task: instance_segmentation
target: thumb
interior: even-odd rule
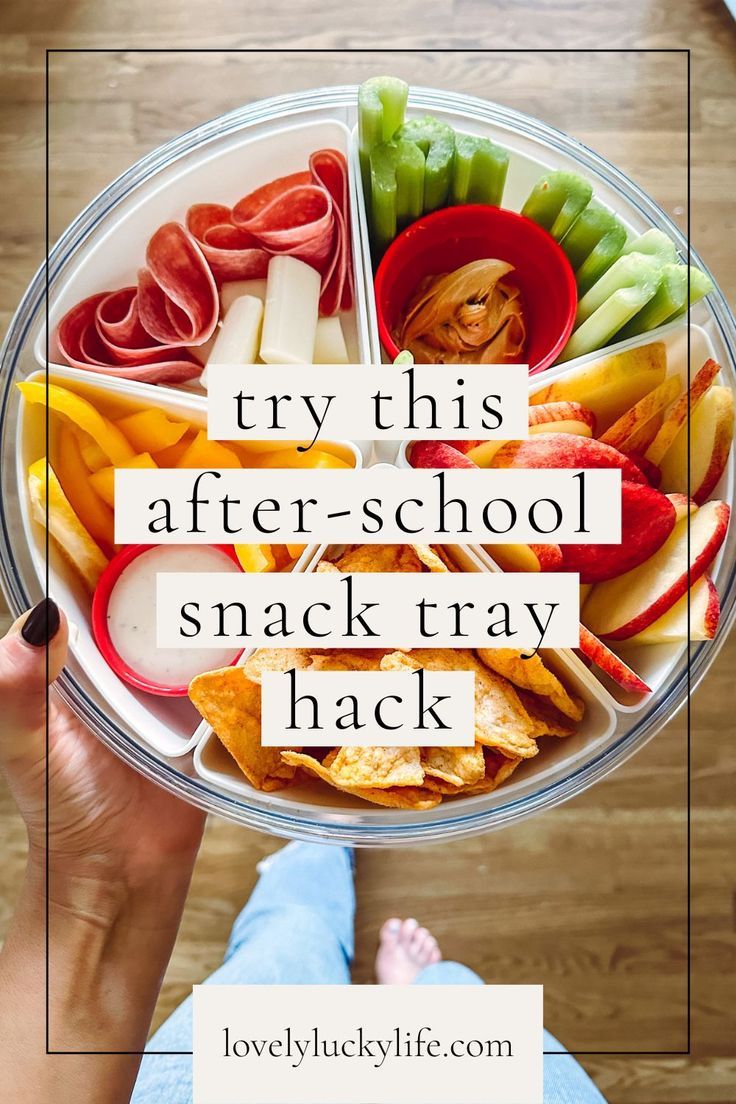
[[[0,699],[3,703],[0,715],[0,759],[6,763],[15,759],[29,749],[29,737],[45,728],[46,713],[46,685],[58,676],[66,662],[68,633],[66,618],[52,599],[46,598],[15,622],[0,643]]]

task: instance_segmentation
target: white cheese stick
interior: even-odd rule
[[[221,314],[225,315],[234,301],[238,298],[245,295],[253,296],[265,301],[266,289],[266,278],[262,279],[251,279],[225,282],[221,287],[220,294]]]
[[[264,311],[263,304],[259,298],[245,295],[240,297],[233,302],[217,333],[217,337],[208,358],[208,364],[253,364],[257,357]],[[200,378],[201,385],[206,389],[206,367]]]
[[[347,364],[349,360],[347,348],[339,317],[335,316],[318,318],[316,331],[313,358],[313,364]]]
[[[312,364],[317,323],[321,282],[320,273],[300,260],[287,255],[273,257],[269,264],[260,355],[264,362],[274,364]]]

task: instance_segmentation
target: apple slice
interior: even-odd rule
[[[467,456],[478,466],[484,468],[489,467],[494,456],[506,442],[502,440],[489,440],[478,444],[467,452]],[[457,447],[457,442],[454,446]]]
[[[524,441],[508,441],[496,452],[490,464],[491,468],[538,468],[542,469],[583,468],[616,468],[621,470],[623,480],[638,483],[645,483],[645,477],[639,467],[630,459],[610,446],[595,439],[567,433],[546,433],[536,435]]]
[[[616,544],[568,544],[562,546],[563,571],[580,572],[580,583],[596,583],[611,579],[631,570],[650,558],[665,542],[676,524],[676,508],[669,498],[652,487],[645,484],[623,481],[621,487],[621,542]]]
[[[676,401],[666,417],[661,427],[645,455],[652,463],[660,465],[664,456],[671,446],[687,418],[689,412],[691,416],[707,391],[720,370],[720,366],[710,358],[696,374],[691,383],[689,390]]]
[[[541,433],[554,432],[576,434],[588,437],[594,436],[596,423],[595,414],[578,402],[562,401],[529,406],[529,433]]]
[[[719,596],[710,576],[705,574],[667,612],[646,628],[626,642],[630,645],[670,644],[687,642],[688,636],[688,600],[690,604],[690,641],[699,641],[713,639],[717,630],[720,614]]]
[[[677,522],[670,536],[654,555],[638,567],[618,577],[596,585],[585,605],[584,620],[590,630],[600,636],[616,640],[625,640],[641,632],[668,611],[705,572],[721,547],[727,531],[730,509],[725,502],[711,501]],[[690,567],[688,571],[688,524],[690,528]]]
[[[536,405],[559,401],[577,401],[596,414],[598,432],[604,432],[616,419],[645,395],[664,381],[666,373],[666,350],[663,342],[652,342],[633,349],[599,359],[568,371],[530,396],[530,404]]]
[[[672,376],[651,391],[621,415],[617,421],[611,425],[599,439],[615,448],[623,449],[629,439],[636,434],[658,413],[662,411],[676,400],[683,388],[678,377]]]
[[[664,420],[664,411],[660,412],[638,427],[620,446],[620,450],[628,455],[638,454],[643,455],[654,439]]]
[[[581,623],[579,649],[593,664],[598,667],[623,689],[635,693],[651,693],[650,687],[622,660]]]
[[[706,500],[718,482],[726,466],[733,436],[734,420],[734,399],[730,387],[712,386],[705,395],[692,415],[690,429],[690,486],[693,499],[701,505]],[[688,435],[686,424],[680,430],[662,461],[662,483],[666,490],[688,489]]]
[[[555,544],[489,544],[484,546],[487,552],[504,571],[519,572],[549,572],[559,570],[563,560],[560,546]]]
[[[458,449],[442,441],[418,441],[413,444],[409,456],[410,465],[415,468],[435,468],[439,469],[454,468],[478,468],[477,464]]]
[[[484,443],[482,440],[447,440],[440,442],[450,446],[465,454],[466,454],[480,445]]]

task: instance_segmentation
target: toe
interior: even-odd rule
[[[389,918],[381,927],[379,936],[381,943],[386,943],[395,944],[398,939],[403,924],[399,918]]]

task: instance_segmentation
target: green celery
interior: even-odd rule
[[[503,195],[509,163],[508,151],[486,138],[461,133],[457,133],[455,140],[455,153],[450,200],[453,205],[472,203],[500,205]]]
[[[593,190],[591,184],[577,174],[563,171],[551,171],[538,180],[520,212],[543,227],[558,241],[562,239],[591,200]]]
[[[654,296],[629,322],[620,333],[619,338],[625,339],[654,329],[685,310],[687,299],[688,267],[677,263],[663,264],[660,284]]]
[[[633,253],[622,256],[615,262],[580,300],[578,306],[575,325],[580,326],[616,292],[620,289],[640,285],[648,287],[654,281],[653,295],[661,276],[662,264],[656,258],[642,254]]]
[[[414,357],[410,350],[402,350],[392,362],[397,365],[410,364],[414,364]]]
[[[398,129],[394,136],[395,140],[411,142],[419,147],[425,158],[423,211],[428,212],[443,206],[446,202],[449,194],[455,149],[455,134],[452,127],[429,115],[422,118],[410,120]]]
[[[402,141],[390,141],[374,147],[369,157],[371,192],[371,227],[374,247],[381,254],[401,229],[421,216],[423,208],[424,174],[425,163],[423,153],[415,143]]]
[[[573,224],[560,243],[576,275],[579,296],[582,297],[613,263],[619,256],[626,241],[626,230],[615,214],[596,201],[592,199]]]
[[[690,276],[690,307],[694,305],[713,290],[714,286],[709,276],[693,266],[689,266]],[[665,320],[668,322],[672,321],[676,318],[685,315],[687,310],[687,304],[682,309]]]
[[[626,254],[636,252],[657,257],[664,263],[677,263],[678,257],[675,245],[665,233],[654,228],[633,239],[621,251]]]
[[[367,193],[370,180],[369,169],[369,157],[372,149],[377,145],[390,140],[396,131],[403,123],[409,88],[406,82],[398,78],[389,76],[377,76],[367,80],[359,86],[358,96],[359,153],[364,185]]]
[[[594,351],[608,344],[627,322],[643,308],[656,292],[658,280],[653,276],[649,281],[645,281],[633,286],[621,287],[603,302],[572,335],[559,359],[564,362]]]

